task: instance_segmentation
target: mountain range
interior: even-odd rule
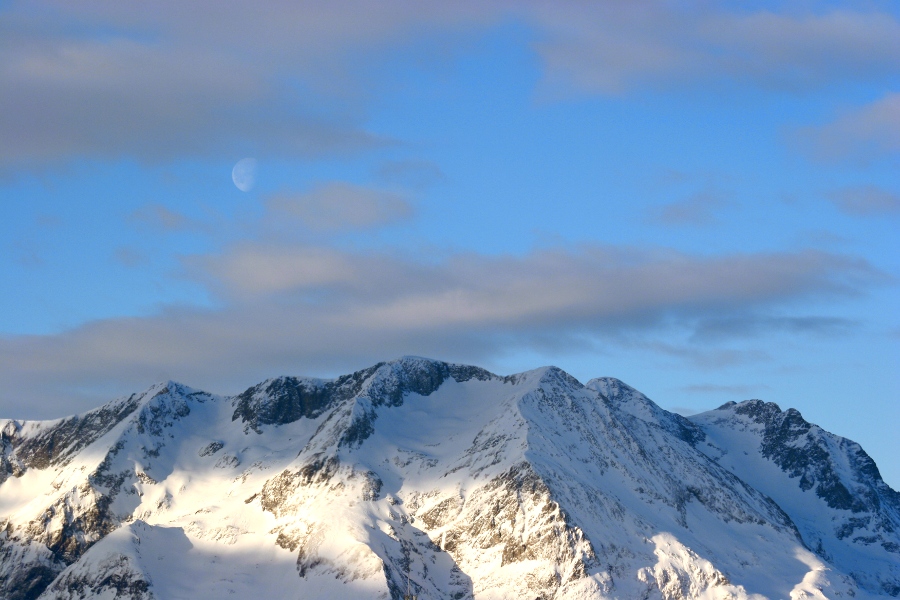
[[[596,378],[584,384],[554,366],[502,377],[480,368],[408,356],[333,379],[282,377],[266,380],[233,397],[213,395],[169,380],[79,415],[51,421],[0,420],[0,597],[10,600],[280,598],[402,598],[408,588],[421,599],[634,599],[887,598],[900,596],[900,494],[882,481],[877,466],[858,444],[808,423],[799,412],[755,399],[687,417],[664,410],[640,392],[613,378]]]

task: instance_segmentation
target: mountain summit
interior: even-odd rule
[[[403,598],[408,580],[420,598],[549,599],[628,598],[859,598],[900,596],[900,495],[883,482],[874,463],[857,444],[807,423],[797,411],[753,400],[687,418],[663,410],[644,395],[614,378],[598,378],[585,385],[553,366],[504,377],[477,368],[409,356],[334,379],[282,377],[265,381],[233,397],[219,397],[169,381],[80,415],[53,421],[0,421],[0,596],[9,600],[105,598],[146,599],[245,597],[294,598]]]

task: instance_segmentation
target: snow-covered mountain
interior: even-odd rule
[[[553,366],[502,378],[479,368],[408,357],[331,380],[288,377],[267,380],[234,397],[219,397],[168,381],[76,417],[44,422],[0,421],[0,597],[11,600],[104,598],[157,599],[244,597],[277,598],[403,598],[408,582],[420,598],[538,599],[639,598],[863,598],[900,596],[900,495],[882,482],[876,466],[858,445],[805,422],[798,412],[752,400],[688,418],[668,412],[617,379],[596,379],[585,385]]]

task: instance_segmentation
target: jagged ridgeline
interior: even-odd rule
[[[502,378],[479,368],[408,357],[333,379],[283,377],[265,381],[234,397],[218,397],[169,381],[78,416],[43,422],[0,420],[0,598],[9,599],[341,598],[498,599],[864,598],[900,596],[900,495],[883,482],[876,466],[859,445],[806,422],[799,413],[753,399],[688,418],[665,411],[636,390],[613,378],[594,379],[585,385],[552,366]]]

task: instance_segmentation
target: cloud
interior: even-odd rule
[[[142,253],[134,248],[126,247],[120,247],[115,250],[114,255],[115,260],[122,265],[129,268],[135,268],[140,266],[147,262],[147,257]]]
[[[280,193],[270,198],[266,203],[271,226],[288,227],[295,225],[314,231],[340,231],[368,229],[385,225],[412,217],[414,211],[413,206],[402,194],[355,185],[343,182],[328,182],[304,193]]]
[[[847,81],[874,80],[900,72],[896,59],[900,52],[900,23],[891,14],[840,10],[824,13],[727,12],[706,7],[676,9],[659,3],[597,3],[558,3],[535,6],[544,34],[535,46],[545,65],[549,81],[554,85],[568,85],[576,91],[618,95],[638,87],[668,87],[694,83],[733,81],[790,90],[807,90]]]
[[[36,269],[44,266],[46,262],[39,246],[32,240],[15,240],[9,246],[9,251],[14,262],[23,268],[32,269]]]
[[[702,347],[695,344],[676,344],[657,340],[649,341],[639,339],[628,342],[629,346],[642,350],[650,351],[656,354],[674,359],[681,364],[687,364],[703,370],[719,371],[725,368],[755,363],[770,361],[772,357],[767,351],[758,349],[733,348],[723,347]]]
[[[312,246],[272,247],[250,243],[236,245],[221,256],[197,256],[184,259],[189,272],[225,297],[236,298],[258,298],[289,291],[298,293],[328,290],[343,285],[348,285],[360,277],[360,271],[369,261],[363,258],[355,262],[350,256],[332,249]]]
[[[63,219],[57,215],[49,214],[41,214],[36,217],[35,220],[36,225],[43,229],[54,229],[63,225]]]
[[[717,15],[700,24],[700,37],[709,40],[720,53],[719,66],[732,74],[787,88],[806,89],[849,80],[862,80],[897,74],[900,69],[895,61],[900,49],[900,22],[892,14],[836,10],[822,14],[777,14],[764,11],[739,15]]]
[[[714,394],[718,395],[747,396],[755,393],[763,389],[768,389],[767,385],[740,385],[697,384],[693,385],[683,386],[682,390],[689,393]]]
[[[829,198],[838,208],[843,213],[856,216],[870,216],[893,215],[900,213],[900,194],[895,193],[873,185],[864,185],[842,188],[829,194]]]
[[[377,174],[384,180],[418,189],[426,187],[442,179],[444,175],[439,166],[431,161],[408,159],[409,160],[387,161],[379,167]]]
[[[365,299],[365,310],[397,311],[390,320],[406,323],[419,319],[432,322],[493,320],[514,322],[520,317],[561,314],[568,320],[582,314],[617,318],[645,313],[655,307],[702,309],[729,306],[734,299],[767,298],[802,295],[807,291],[845,293],[856,289],[861,281],[873,281],[878,275],[865,261],[818,252],[735,255],[702,259],[673,251],[587,246],[576,252],[545,250],[522,257],[457,254],[434,266],[387,253],[354,254],[326,247],[248,243],[233,246],[224,254],[195,257],[190,262],[228,291],[257,296],[295,292],[304,294],[315,288]],[[253,280],[253,271],[260,272],[260,280]]]
[[[650,212],[650,221],[659,224],[667,226],[700,226],[713,224],[717,222],[716,212],[732,204],[724,194],[707,190],[695,193],[682,200],[659,207]]]
[[[131,222],[156,230],[164,232],[172,232],[199,227],[200,225],[182,214],[174,211],[165,206],[160,204],[151,203],[143,206],[134,211],[128,218]]]
[[[891,15],[876,12],[780,13],[678,8],[657,3],[581,2],[474,2],[428,3],[399,0],[376,3],[349,1],[310,3],[193,2],[189,4],[165,0],[150,7],[132,3],[88,2],[12,2],[0,14],[0,167],[6,170],[40,168],[82,158],[160,163],[183,157],[309,156],[360,151],[393,143],[365,129],[368,107],[386,83],[382,57],[395,57],[425,39],[437,55],[513,20],[531,29],[535,51],[543,63],[549,92],[563,87],[594,94],[618,94],[645,86],[681,89],[688,82],[740,81],[755,85],[805,89],[856,80],[875,80],[900,73],[900,23]],[[889,135],[874,144],[896,147],[896,140]]]
[[[635,332],[651,332],[675,319],[693,323],[699,316],[752,311],[805,299],[820,299],[859,293],[882,279],[868,263],[850,257],[814,252],[734,255],[712,258],[668,252],[606,247],[542,250],[521,257],[457,254],[431,264],[385,252],[354,253],[316,246],[283,246],[244,242],[220,254],[190,258],[188,268],[216,294],[215,308],[167,307],[154,316],[98,320],[56,335],[6,337],[0,340],[0,403],[9,416],[56,416],[76,409],[68,407],[75,389],[84,394],[82,409],[115,391],[135,391],[158,379],[172,378],[215,391],[234,392],[266,377],[281,374],[343,372],[392,356],[416,354],[471,362],[524,347],[563,346]],[[766,358],[756,350],[678,348],[662,345],[654,351],[711,368]]]
[[[825,125],[800,128],[792,134],[794,140],[802,150],[814,158],[827,161],[846,160],[865,162],[882,157],[900,155],[900,93],[890,93],[878,100],[845,114]]]
[[[793,335],[810,335],[829,336],[846,335],[861,326],[858,321],[843,318],[810,316],[796,317],[782,317],[748,314],[737,316],[729,316],[701,319],[695,326],[692,342],[707,342],[728,339],[758,337],[765,334],[776,333],[785,333]]]
[[[123,156],[150,163],[165,162],[176,157],[258,155],[316,156],[373,147],[386,142],[361,129],[361,106],[334,90],[313,90],[296,82],[297,77],[308,84],[305,64],[315,64],[314,48],[306,55],[291,55],[267,33],[259,38],[273,44],[250,46],[244,35],[259,26],[267,12],[246,7],[210,5],[204,13],[201,6],[158,8],[168,16],[159,19],[139,8],[121,11],[107,5],[86,3],[80,7],[46,6],[38,22],[28,10],[10,11],[0,26],[7,33],[0,45],[0,167],[29,168],[82,157],[117,160]],[[294,40],[303,40],[302,29],[314,29],[315,19],[303,18],[305,26],[294,32]],[[293,12],[288,15],[295,23],[305,16]],[[290,24],[280,23],[281,35]],[[241,16],[253,17],[242,24]]]

